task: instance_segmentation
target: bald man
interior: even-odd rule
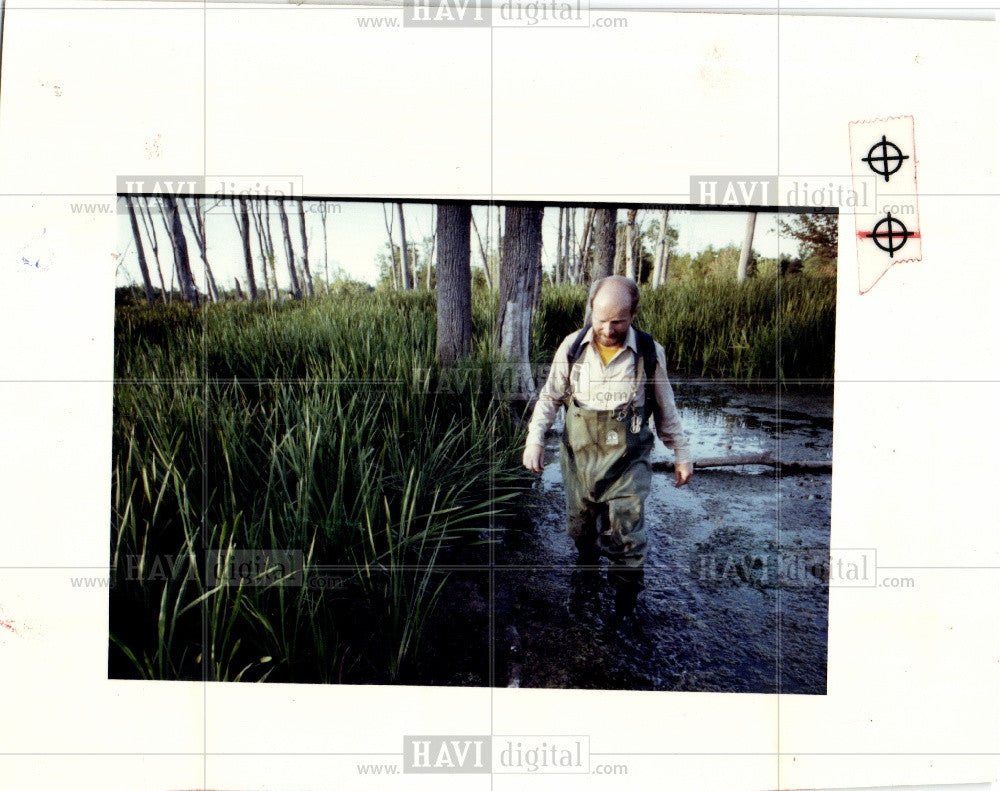
[[[595,565],[603,554],[609,559],[608,579],[615,591],[616,615],[631,614],[644,584],[643,566],[647,543],[644,521],[644,501],[650,489],[651,469],[649,458],[654,442],[648,419],[653,416],[658,437],[675,453],[675,486],[684,486],[694,471],[667,375],[664,349],[658,342],[631,326],[639,305],[639,288],[633,280],[613,275],[595,282],[589,294],[591,325],[566,337],[556,352],[550,372],[533,411],[523,455],[523,466],[539,474],[543,469],[544,438],[561,405],[567,410],[560,457],[567,507],[567,533],[575,541],[581,564]]]

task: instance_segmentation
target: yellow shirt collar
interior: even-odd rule
[[[635,329],[630,325],[626,340],[625,346],[630,349],[633,353],[638,354],[637,338]],[[583,342],[586,343],[594,343],[595,348],[597,345],[593,338],[594,328],[590,327],[584,337]]]

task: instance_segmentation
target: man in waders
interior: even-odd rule
[[[560,458],[567,508],[567,532],[576,544],[581,564],[596,564],[602,554],[609,558],[608,579],[614,589],[616,615],[627,615],[633,610],[639,592],[644,588],[643,569],[647,542],[643,511],[651,480],[650,455],[654,441],[648,418],[654,417],[658,437],[675,453],[675,486],[684,486],[694,471],[668,379],[663,346],[632,326],[639,303],[639,288],[631,279],[611,275],[596,282],[589,293],[591,324],[565,338],[559,347],[529,424],[522,465],[536,473],[543,472],[544,438],[562,404],[567,409]]]

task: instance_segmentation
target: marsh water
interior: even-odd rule
[[[823,694],[826,686],[827,606],[826,564],[829,551],[831,474],[787,474],[762,465],[698,470],[687,487],[674,488],[672,472],[657,472],[645,507],[649,542],[645,576],[646,588],[632,617],[615,618],[612,595],[605,575],[576,568],[576,551],[564,531],[564,503],[558,460],[559,435],[548,440],[545,469],[537,485],[528,524],[507,531],[496,552],[494,684],[533,687],[771,692]],[[766,451],[781,459],[800,462],[831,462],[832,400],[831,392],[758,390],[714,384],[684,383],[674,389],[694,459]],[[652,461],[671,461],[674,454],[657,441]]]
[[[494,547],[490,570],[453,573],[448,597],[431,628],[435,647],[415,683],[565,688],[824,694],[826,689],[828,588],[831,482],[830,472],[792,474],[761,465],[698,469],[687,486],[675,489],[672,472],[655,472],[645,511],[649,542],[643,590],[633,616],[615,618],[612,591],[606,579],[606,560],[598,572],[577,568],[575,546],[565,533],[565,506],[558,459],[561,426],[557,423],[547,443],[545,468],[515,523],[506,525]],[[831,463],[833,406],[832,391],[755,389],[715,383],[675,382],[676,400],[694,459],[766,452],[785,461]],[[657,440],[652,461],[673,461],[673,454]]]

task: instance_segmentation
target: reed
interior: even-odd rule
[[[192,309],[183,304],[118,308],[116,320],[111,561],[115,584],[111,594],[111,672],[117,676],[166,679],[391,683],[416,668],[429,617],[448,594],[448,566],[456,557],[484,559],[498,519],[524,494],[531,478],[519,466],[523,433],[492,389],[493,378],[503,362],[494,348],[495,294],[477,290],[473,296],[474,352],[464,364],[443,370],[436,362],[434,294],[356,290],[295,303],[225,302]],[[832,379],[835,291],[831,282],[801,277],[676,283],[644,292],[637,323],[665,344],[670,372],[751,380],[770,377]],[[586,293],[582,286],[545,288],[532,334],[536,361],[547,363],[559,341],[582,323]],[[243,552],[271,549],[301,551],[305,570],[296,579],[262,572],[251,578],[211,579],[209,564],[214,552],[225,561]]]

